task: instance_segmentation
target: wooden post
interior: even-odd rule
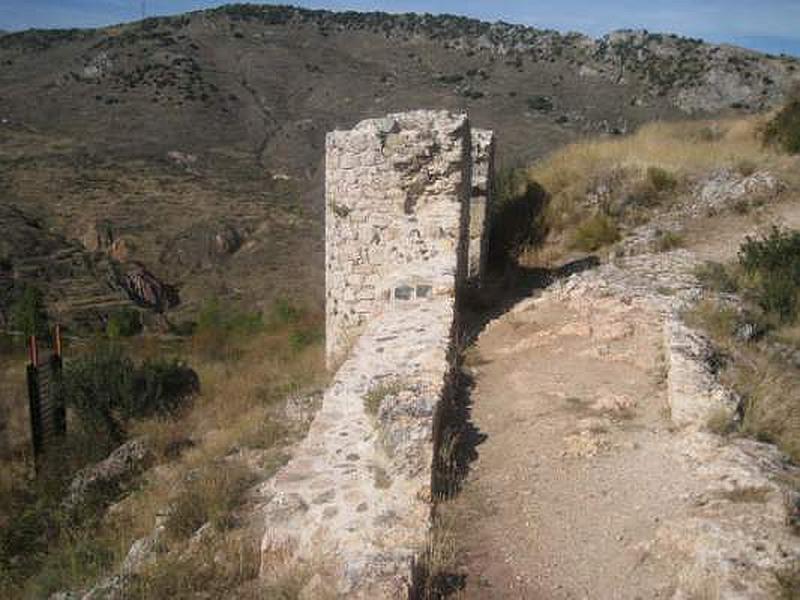
[[[63,351],[61,329],[60,325],[56,323],[54,334],[54,353],[51,359],[51,379],[53,387],[51,394],[51,401],[53,404],[53,413],[56,432],[58,436],[65,436],[67,431],[66,414],[66,403],[62,393],[61,384],[61,379],[63,367]]]
[[[31,335],[31,362],[27,367],[27,379],[29,403],[29,412],[31,428],[31,436],[34,455],[34,466],[38,474],[40,466],[40,456],[42,449],[42,440],[41,415],[36,361],[37,359],[35,348],[35,337]]]
[[[62,356],[62,347],[61,328],[59,324],[55,324],[54,341],[54,345],[55,355],[60,359]]]
[[[34,367],[38,366],[38,348],[36,336],[32,335],[29,339],[29,354],[30,362]]]

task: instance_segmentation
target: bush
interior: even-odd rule
[[[17,301],[13,303],[10,313],[10,325],[24,334],[27,338],[33,335],[44,338],[49,337],[49,319],[46,310],[43,293],[38,288],[31,286],[26,286]]]
[[[616,223],[609,217],[601,213],[599,213],[586,220],[577,227],[573,235],[571,246],[576,249],[589,252],[593,252],[604,246],[612,244],[616,242],[620,239],[620,234]]]
[[[646,173],[646,178],[648,183],[657,193],[673,191],[678,186],[678,180],[672,173],[660,167],[650,166]]]
[[[128,308],[124,308],[110,315],[106,325],[106,335],[113,340],[122,337],[131,337],[138,334],[142,331],[143,326],[140,313],[134,309]]]
[[[260,312],[248,312],[240,310],[229,304],[225,304],[216,299],[212,299],[201,309],[192,333],[194,349],[210,360],[226,360],[239,357],[239,351],[237,343],[238,338],[254,334],[264,329],[263,317]]]
[[[528,98],[527,102],[528,108],[535,111],[548,112],[553,111],[554,105],[552,99],[546,96],[540,96],[542,95]]]
[[[739,250],[739,263],[749,279],[749,287],[755,301],[766,314],[775,317],[782,323],[794,322],[798,316],[800,284],[800,231],[783,231],[775,226],[771,232],[760,240],[749,237]]]
[[[242,311],[231,305],[222,303],[216,298],[207,302],[198,315],[196,330],[198,334],[207,331],[212,331],[220,333],[239,334],[255,333],[263,328],[263,319],[260,312],[250,312]]]
[[[537,245],[543,241],[547,233],[544,217],[544,210],[549,199],[545,191],[537,183],[528,181],[525,171],[518,169],[505,169],[498,173],[495,180],[493,211],[489,223],[489,252],[488,261],[491,267],[498,268],[510,262],[514,263],[524,249]]]
[[[785,106],[766,126],[764,132],[764,138],[767,143],[776,145],[785,151],[792,154],[796,154],[800,153],[800,92],[795,91]]]
[[[188,367],[175,361],[148,361],[138,368],[116,345],[106,345],[98,348],[86,355],[65,365],[60,388],[67,405],[74,409],[85,429],[98,435],[99,440],[105,438],[111,446],[124,440],[126,423],[131,419],[172,413],[180,406],[185,398],[199,390],[199,383],[196,373]]]
[[[288,325],[293,324],[300,320],[303,315],[303,311],[286,298],[279,298],[273,303],[272,314],[272,323],[275,325]]]

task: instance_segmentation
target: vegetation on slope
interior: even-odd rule
[[[527,168],[527,180],[520,185],[536,185],[547,198],[540,227],[544,227],[550,234],[543,252],[531,258],[545,262],[563,255],[571,249],[594,251],[617,241],[624,232],[647,221],[657,212],[667,210],[692,194],[698,179],[724,168],[747,176],[762,168],[778,172],[791,181],[798,178],[791,167],[793,161],[772,147],[765,148],[760,134],[765,122],[764,116],[744,119],[668,123],[657,122],[646,125],[630,136],[588,140],[569,145]]]
[[[797,83],[790,93],[787,103],[772,119],[765,127],[764,134],[767,141],[775,144],[787,152],[795,154],[800,154],[800,83]]]
[[[285,419],[283,409],[286,398],[313,390],[324,380],[318,315],[281,300],[268,315],[247,314],[217,302],[206,308],[192,336],[167,339],[140,336],[132,340],[118,339],[110,351],[106,341],[99,352],[76,341],[68,346],[65,389],[70,406],[68,438],[39,478],[29,478],[31,463],[26,419],[23,357],[14,349],[0,357],[3,412],[11,426],[2,431],[0,493],[0,594],[4,597],[46,597],[59,590],[80,589],[115,571],[127,554],[132,542],[152,534],[159,522],[165,529],[157,550],[158,562],[127,583],[126,593],[135,598],[187,597],[202,591],[214,597],[256,597],[259,560],[257,537],[241,507],[249,487],[271,475],[285,460],[284,447],[302,433],[303,424]],[[124,439],[144,439],[152,455],[153,465],[124,486],[104,487],[74,510],[65,508],[64,499],[73,476],[80,467],[98,460]],[[176,398],[185,398],[185,362],[196,371],[200,387],[192,399],[177,403]],[[192,390],[198,383],[189,377]],[[285,582],[287,589],[298,582]]]
[[[724,362],[724,378],[745,399],[741,431],[762,440],[775,443],[796,461],[800,462],[800,406],[797,401],[797,390],[800,383],[800,307],[800,231],[774,229],[763,238],[750,238],[741,246],[737,262],[726,265],[712,263],[703,268],[699,275],[711,293],[689,314],[692,319],[710,333],[727,358]],[[743,304],[738,306],[727,299],[729,294],[736,294]]]

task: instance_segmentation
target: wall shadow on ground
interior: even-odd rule
[[[446,393],[435,420],[434,429],[435,440],[431,490],[435,502],[445,501],[458,495],[466,482],[473,464],[479,455],[479,448],[489,437],[475,425],[472,418],[473,392],[476,382],[469,364],[464,364],[468,348],[475,342],[488,323],[506,313],[521,300],[535,295],[560,279],[598,266],[600,262],[596,256],[590,255],[553,268],[531,268],[520,265],[519,257],[525,250],[543,245],[547,235],[545,213],[549,200],[546,190],[534,182],[528,182],[521,193],[503,199],[492,215],[487,271],[480,285],[469,284],[460,289],[457,312],[459,316],[454,335],[452,366],[445,388]],[[454,596],[465,588],[468,575],[461,571],[445,572],[428,572],[425,560],[420,560],[415,571],[415,584],[409,598],[429,600]],[[436,548],[429,548],[427,552],[435,552]]]

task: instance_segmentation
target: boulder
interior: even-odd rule
[[[97,220],[90,223],[86,228],[80,239],[81,242],[86,249],[91,252],[103,252],[109,250],[114,243],[114,233],[112,225],[108,220]]]
[[[745,176],[731,169],[719,169],[702,180],[697,185],[694,192],[695,204],[695,213],[720,210],[738,201],[757,198],[762,199],[775,197],[785,189],[785,184],[771,172],[763,170]]]
[[[130,299],[139,306],[161,312],[174,307],[180,303],[179,293],[175,287],[163,282],[144,267],[141,263],[135,262],[125,265],[116,271],[116,282],[127,294]]]
[[[96,464],[85,468],[77,473],[70,484],[67,496],[62,504],[67,511],[73,510],[88,500],[95,493],[112,488],[117,488],[123,485],[133,477],[149,466],[152,459],[152,455],[146,443],[139,438],[125,443],[112,452],[107,458]]]
[[[221,262],[226,258],[239,250],[243,242],[243,236],[233,225],[226,223],[199,223],[193,225],[178,235],[170,241],[161,257],[161,262],[194,270],[209,268]]]

